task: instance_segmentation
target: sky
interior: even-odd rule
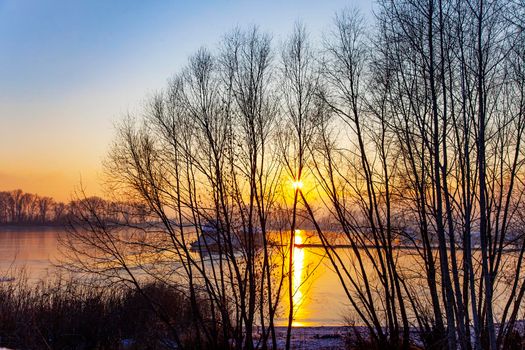
[[[81,184],[88,194],[101,195],[102,162],[114,137],[114,124],[126,114],[136,112],[148,96],[165,86],[168,79],[183,67],[188,56],[204,45],[214,50],[223,36],[235,27],[245,28],[254,25],[272,34],[275,45],[287,37],[296,21],[304,22],[314,41],[320,37],[319,33],[328,30],[336,11],[346,8],[358,8],[367,18],[372,18],[372,2],[365,0],[305,0],[301,1],[253,0],[177,1],[143,0],[0,0],[0,190],[21,189],[25,191],[53,197],[58,200],[68,201]]]

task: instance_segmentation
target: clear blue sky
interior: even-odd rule
[[[257,1],[225,0],[221,1],[97,0],[0,0],[0,190],[19,188],[66,200],[81,177],[89,192],[98,193],[97,174],[113,134],[113,122],[129,111],[135,110],[149,93],[164,87],[166,80],[183,66],[188,56],[201,46],[215,47],[223,35],[235,26],[246,27],[257,23],[263,30],[271,33],[277,43],[289,34],[295,21],[300,20],[307,25],[313,39],[330,25],[335,12],[346,7],[360,9],[368,18],[372,18],[372,2],[364,0],[354,1],[329,0],[319,1]]]

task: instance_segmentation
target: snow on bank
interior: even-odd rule
[[[292,329],[291,338],[291,349],[314,350],[320,350],[345,349],[345,339],[350,330],[350,327],[335,327],[322,326],[318,327],[296,327]],[[276,327],[276,333],[278,349],[284,349],[286,341],[286,327]]]

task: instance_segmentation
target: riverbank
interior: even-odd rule
[[[337,326],[329,327],[319,326],[321,327],[296,327],[292,329],[291,340],[291,346],[293,349],[314,350],[321,350],[344,349],[346,348],[347,339],[352,327]],[[286,327],[276,327],[278,349],[284,349],[286,341]]]

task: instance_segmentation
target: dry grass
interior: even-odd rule
[[[165,321],[160,320],[157,314],[146,300],[143,294],[122,286],[103,287],[76,283],[73,279],[56,278],[49,282],[34,284],[29,283],[23,278],[18,278],[13,282],[0,282],[0,346],[18,349],[165,349],[173,347],[171,328]],[[191,343],[192,339],[189,327],[191,315],[186,297],[180,292],[168,287],[156,284],[145,285],[143,291],[170,316],[169,323],[184,335],[185,331],[191,336],[184,337],[185,341]]]

